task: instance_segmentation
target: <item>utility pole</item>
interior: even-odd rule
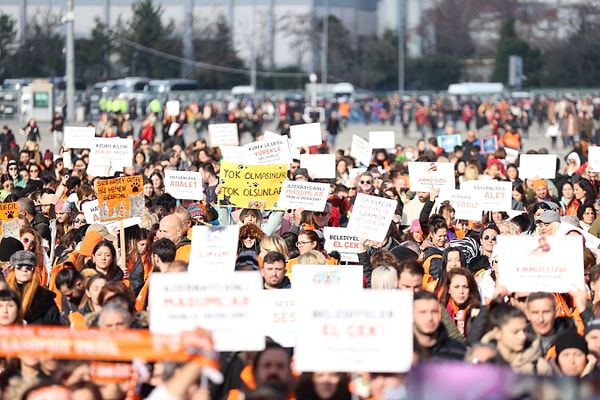
[[[398,90],[400,95],[402,95],[404,91],[405,74],[405,20],[406,4],[406,0],[398,0]]]
[[[75,113],[75,55],[74,32],[74,21],[75,17],[73,0],[67,0],[67,12],[64,17],[64,21],[67,25],[66,36],[66,92],[67,120],[70,121],[75,121],[76,118]]]
[[[251,86],[256,89],[256,74],[257,70],[256,59],[256,0],[252,0],[251,21],[251,71]]]
[[[328,30],[329,10],[329,0],[325,0],[325,7],[323,19],[322,45],[321,63],[321,67],[322,73],[321,72],[322,93],[324,98],[326,98],[327,92],[328,70],[328,38],[329,34]]]

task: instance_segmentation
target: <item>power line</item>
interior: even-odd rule
[[[125,45],[140,51],[173,61],[192,66],[197,68],[227,73],[249,75],[251,70],[219,66],[201,62],[170,54],[145,46],[122,37],[116,39]],[[285,77],[289,78],[308,77],[309,73],[292,73],[261,71],[256,71],[256,76],[269,77]]]

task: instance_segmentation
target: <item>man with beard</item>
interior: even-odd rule
[[[61,303],[61,323],[64,325],[69,325],[69,315],[73,312],[78,311],[82,298],[85,293],[85,285],[83,276],[75,269],[70,268],[68,269],[63,269],[56,274],[55,282],[56,288],[58,288],[62,296]]]
[[[267,343],[265,349],[257,354],[253,363],[253,371],[257,389],[267,387],[274,390],[281,395],[278,399],[293,398],[292,385],[291,359],[288,351],[279,344],[272,341]]]
[[[263,259],[263,264],[261,271],[264,282],[264,289],[270,290],[273,289],[287,289],[291,288],[291,283],[288,277],[286,277],[286,260],[284,255],[278,252],[268,252]]]

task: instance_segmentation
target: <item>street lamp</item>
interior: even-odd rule
[[[316,89],[317,76],[314,72],[309,75],[309,80],[311,84],[310,95],[310,102],[312,107],[316,107],[316,100],[317,96]]]
[[[67,120],[75,121],[75,57],[74,32],[74,24],[75,14],[73,8],[73,0],[67,0],[67,13],[62,17],[62,22],[67,24],[66,41],[66,96],[67,116]]]

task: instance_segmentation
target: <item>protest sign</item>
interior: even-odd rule
[[[502,211],[509,212],[512,208],[512,184],[513,183],[493,180],[469,180],[461,183],[461,191],[464,189],[478,192],[482,194],[483,199],[482,210],[485,211]]]
[[[225,145],[238,146],[239,144],[239,138],[238,134],[237,125],[233,123],[228,123],[224,124],[209,124],[208,129],[210,145],[213,147]]]
[[[15,202],[10,202],[8,203],[0,203],[0,214],[1,228],[2,238],[9,237],[18,238],[20,237],[19,232],[20,227],[18,223],[18,204]]]
[[[557,167],[556,162],[556,154],[521,154],[519,160],[519,177],[524,180],[528,178],[554,179],[556,175],[556,171]]]
[[[300,293],[311,293],[316,290],[338,290],[360,292],[363,287],[363,274],[361,265],[302,265],[294,264],[292,267],[292,274],[294,290]]]
[[[325,249],[327,252],[336,251],[343,253],[359,253],[359,236],[354,232],[347,228],[335,227],[323,227],[323,234],[325,241]]]
[[[238,243],[240,225],[214,226],[209,226],[199,225],[192,228],[192,242],[190,252],[189,273],[199,272],[204,273],[208,271],[212,273],[233,273],[235,266],[237,246],[232,246],[231,243]]]
[[[264,329],[256,322],[261,320],[260,293],[262,289],[262,278],[259,272],[245,271],[227,275],[210,273],[203,274],[201,279],[191,280],[189,274],[175,274],[153,273],[150,278],[150,332],[162,334],[175,334],[187,331],[199,326],[212,331],[217,351],[258,351],[264,349],[265,343]],[[242,328],[243,334],[239,333]]]
[[[256,164],[262,165],[283,164],[290,164],[292,161],[287,137],[281,136],[278,138],[253,142],[245,145],[244,148],[253,155],[253,158],[256,159]]]
[[[100,218],[102,222],[109,221],[118,220],[135,217],[142,217],[145,213],[145,203],[142,189],[143,187],[143,177],[140,175],[131,176],[104,180],[98,180],[96,184],[97,188],[98,202],[100,206]]]
[[[276,139],[284,137],[288,138],[285,136],[283,136],[277,133],[267,130],[266,129],[263,135],[263,140],[269,140]]]
[[[455,211],[455,220],[472,220],[477,221],[481,220],[483,210],[483,193],[475,191],[471,189],[464,189],[458,190],[452,189],[454,190],[445,191],[439,195],[439,205],[445,200],[448,200],[451,204]]]
[[[301,154],[300,159],[301,167],[307,169],[310,176],[316,179],[334,179],[336,174],[335,165],[335,154]]]
[[[127,218],[119,221],[111,221],[105,222],[101,221],[99,204],[97,199],[93,200],[87,201],[81,205],[81,209],[84,214],[87,223],[90,224],[100,223],[106,226],[107,230],[111,232],[119,229],[120,225],[120,221],[122,221],[125,228],[142,223],[140,217]]]
[[[164,180],[165,192],[177,199],[200,200],[204,199],[203,190],[202,172],[166,170]]]
[[[462,146],[462,139],[460,134],[453,134],[451,135],[443,135],[437,136],[437,142],[438,146],[443,148],[445,152],[449,153],[454,151],[455,146]]]
[[[409,162],[408,164],[410,180],[410,190],[428,192],[435,188],[442,190],[451,190],[455,188],[454,165],[451,163],[427,162]]]
[[[112,361],[131,361],[135,359],[142,359],[146,361],[164,361],[167,353],[170,361],[186,362],[199,356],[194,350],[198,347],[198,340],[200,336],[191,331],[176,335],[154,335],[143,329],[132,329],[116,332],[85,329],[81,330],[74,330],[68,327],[64,327],[37,325],[13,325],[0,327],[0,357],[20,357],[26,354],[33,354],[39,357],[45,357],[53,359],[82,359]],[[218,370],[218,354],[212,365]],[[208,357],[201,358],[197,360],[201,362],[207,361]]]
[[[350,293],[336,292],[334,296],[326,292],[315,292],[308,296],[298,296],[297,322],[298,332],[295,350],[295,368],[299,371],[331,371],[350,372],[366,370],[372,372],[405,372],[410,369],[413,357],[413,292],[401,290],[377,291],[364,290]]]
[[[91,143],[91,147],[89,157],[89,163],[86,171],[93,176],[112,176],[115,172],[122,171],[124,167],[132,166],[133,156],[133,139],[109,138],[100,138],[94,137]]]
[[[93,139],[95,138],[95,127],[64,126],[64,143],[66,147],[73,149],[88,149],[91,147]]]
[[[351,230],[359,235],[363,235],[368,239],[380,242],[384,241],[397,206],[397,201],[392,199],[358,193],[355,202],[347,227]]]
[[[309,124],[290,125],[290,135],[292,146],[297,148],[300,147],[317,146],[322,143],[321,123],[311,123]]]
[[[297,326],[296,325],[297,291],[294,289],[287,289],[283,290],[263,290],[260,297],[263,303],[261,307],[263,311],[265,319],[264,325],[265,329],[265,335],[270,337],[276,342],[285,347],[295,347]]]
[[[495,135],[491,135],[491,136],[484,137],[480,139],[481,145],[481,149],[480,153],[483,154],[494,153],[498,148],[498,141],[496,136]]]
[[[366,140],[362,138],[357,135],[353,135],[352,143],[351,147],[350,156],[358,160],[362,165],[369,166],[373,149],[370,143]]]
[[[586,247],[592,250],[600,248],[600,238],[599,238],[584,230],[580,228],[565,222],[566,223],[561,223],[555,233],[555,236],[564,236],[568,234],[573,234],[573,230],[577,232],[585,239],[585,247]]]
[[[582,241],[580,236],[527,236],[498,235],[495,251],[498,255],[498,284],[505,286],[509,292],[547,292],[566,293],[576,288],[584,291],[584,279]]]
[[[220,178],[221,191],[219,195],[220,205],[232,205],[244,208],[267,209],[273,209],[275,204],[279,198],[283,181],[287,180],[288,165],[283,164],[267,165],[253,165],[233,163],[226,161],[221,161]]]
[[[592,169],[593,172],[600,172],[600,146],[590,146],[588,149],[588,164]]]
[[[169,116],[178,116],[180,112],[180,102],[177,100],[170,100],[166,102],[166,114]]]
[[[323,211],[329,194],[329,184],[325,183],[308,182],[300,181],[284,181],[279,198],[276,204],[276,208],[287,209],[304,208],[305,210],[316,211]]]
[[[251,153],[243,146],[220,146],[219,149],[221,149],[222,159],[233,163],[244,164],[253,164],[257,166],[258,162],[255,156]]]
[[[395,148],[395,131],[369,131],[369,142],[373,150],[374,149],[388,149]]]

